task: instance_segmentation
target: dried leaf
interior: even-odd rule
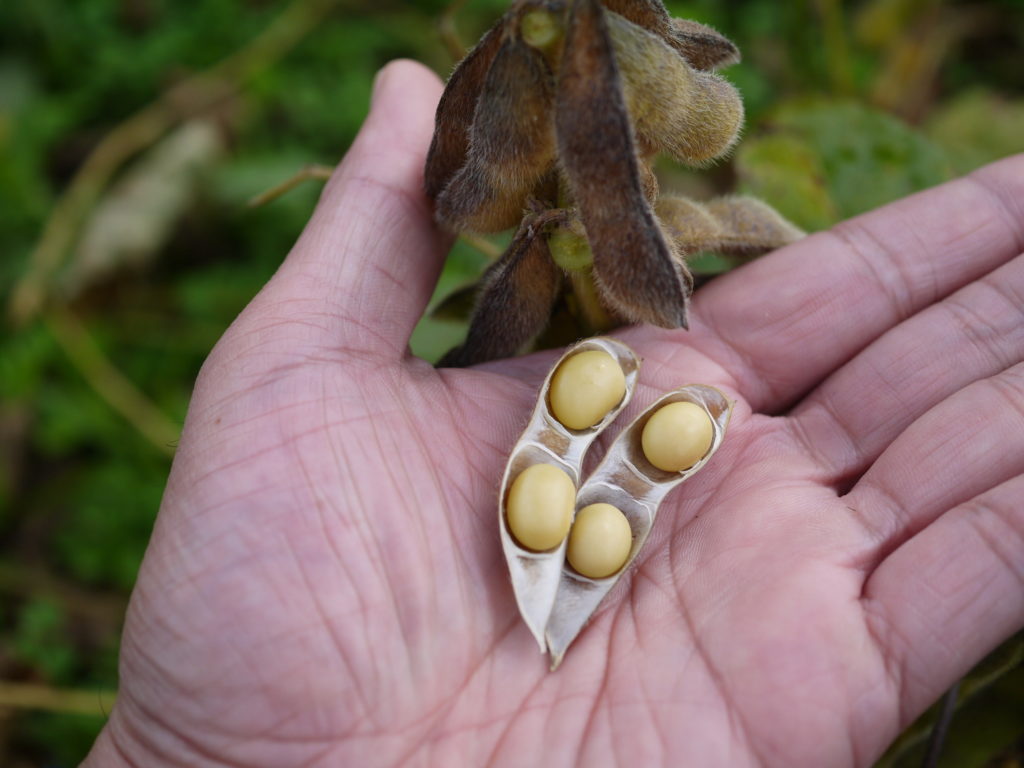
[[[743,116],[742,101],[734,87],[718,75],[694,70],[660,38],[616,14],[608,14],[608,24],[617,62],[625,84],[625,97],[642,152],[667,151],[681,162],[696,165],[705,163],[726,152],[737,139]]]
[[[438,363],[438,367],[463,367],[515,355],[538,334],[542,331],[550,316],[553,305],[561,289],[561,274],[552,261],[544,235],[531,220],[523,223],[505,254],[486,272],[481,281],[482,287],[464,344],[452,350]]]
[[[435,198],[440,194],[454,174],[464,165],[469,147],[469,136],[472,116],[488,72],[502,42],[507,16],[489,30],[476,46],[458,65],[449,80],[437,108],[435,132],[428,153],[425,170],[425,188],[429,197]]]
[[[86,225],[81,240],[62,280],[67,295],[72,296],[125,266],[140,267],[153,258],[170,238],[178,221],[193,202],[204,171],[208,170],[224,151],[223,139],[217,127],[211,122],[197,119],[186,123],[141,157],[111,189],[99,203]]]
[[[629,21],[657,35],[676,50],[693,67],[700,70],[709,70],[737,63],[740,59],[740,52],[735,44],[710,27],[695,22],[671,18],[661,0],[604,0],[604,5],[611,11],[620,15]]]
[[[597,0],[578,0],[573,7],[559,79],[556,106],[556,124],[560,158],[592,248],[595,280],[608,304],[631,321],[648,322],[665,327],[685,327],[687,290],[682,279],[681,266],[659,227],[642,189],[635,145],[604,12]]]
[[[551,168],[555,160],[555,139],[552,118],[554,98],[554,81],[543,55],[517,37],[509,37],[501,46],[487,75],[482,95],[476,105],[465,164],[453,177],[438,197],[436,209],[439,220],[453,228],[489,232],[499,231],[517,225],[524,213],[527,196]]]

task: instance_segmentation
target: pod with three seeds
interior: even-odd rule
[[[731,414],[732,404],[719,389],[703,385],[689,385],[665,395],[646,410],[616,439],[599,465],[578,491],[576,498],[577,511],[594,504],[610,504],[622,512],[629,524],[632,535],[631,547],[624,564],[613,574],[604,578],[589,578],[576,571],[569,562],[564,562],[560,571],[556,599],[547,622],[545,636],[553,670],[560,664],[567,649],[640,551],[650,532],[660,505],[669,492],[701,469],[720,446]],[[711,423],[710,445],[692,465],[679,471],[659,470],[644,451],[653,452],[652,438],[657,426],[645,435],[645,429],[658,414],[672,418],[675,414],[663,412],[665,406],[679,403],[693,404],[699,408]],[[659,455],[654,461],[665,463]]]

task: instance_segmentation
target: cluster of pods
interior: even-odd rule
[[[662,152],[689,166],[702,166],[726,153],[737,140],[744,115],[737,89],[713,70],[739,61],[737,46],[708,26],[670,17],[661,0],[515,0],[510,9],[456,68],[441,99],[424,179],[439,222],[455,232],[491,233],[516,228],[510,246],[482,277],[465,343],[448,354],[441,365],[464,366],[519,353],[543,332],[553,313],[566,308],[580,321],[580,336],[603,331],[622,323],[644,322],[668,328],[685,327],[693,280],[684,257],[699,250],[754,255],[790,242],[803,234],[763,203],[753,198],[727,197],[703,203],[660,193],[652,162]]]

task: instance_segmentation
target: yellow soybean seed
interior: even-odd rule
[[[683,471],[697,463],[710,449],[713,438],[713,426],[707,412],[697,404],[689,402],[674,402],[661,408],[651,416],[644,427],[641,438],[643,453],[651,464],[660,469],[671,472]]]
[[[588,428],[598,423],[621,401],[626,389],[625,376],[620,365],[611,355],[599,350],[588,350],[571,356],[560,365],[551,380],[549,399],[552,412],[557,420],[570,429],[579,430]]]
[[[616,573],[626,563],[632,544],[632,535],[630,525],[624,514],[615,506],[605,503],[596,503],[585,507],[578,512],[570,534],[567,551],[568,560],[574,569],[581,574],[590,578],[601,579]]]
[[[568,533],[571,524],[575,502],[576,488],[571,478],[562,470],[555,466],[543,463],[530,466],[517,477],[510,488],[506,508],[507,521],[510,531],[519,544],[528,549],[539,551],[549,550],[559,545]]]

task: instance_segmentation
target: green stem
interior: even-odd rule
[[[573,296],[576,302],[577,318],[583,327],[587,335],[595,335],[603,333],[614,327],[614,321],[600,301],[600,296],[593,278],[592,268],[585,271],[575,271],[568,273],[573,290]]]

